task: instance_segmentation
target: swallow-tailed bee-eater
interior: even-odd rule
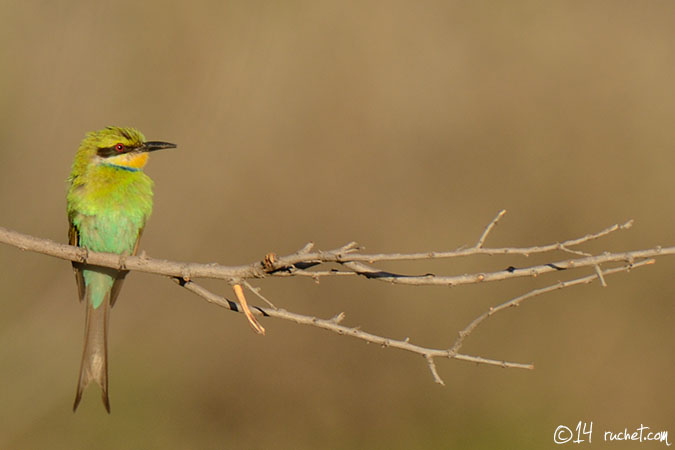
[[[69,222],[69,243],[96,252],[104,252],[135,256],[143,229],[152,211],[153,182],[142,170],[148,160],[149,152],[177,147],[172,143],[145,140],[144,135],[134,128],[109,127],[87,134],[77,151],[68,180],[67,211]],[[84,389],[94,380],[101,388],[104,407],[110,412],[108,392],[107,353],[107,339],[110,308],[114,305],[126,275],[128,271],[92,266],[74,261],[73,266],[78,288],[79,299],[85,303],[86,312],[84,345],[75,400],[73,410],[77,409]]]

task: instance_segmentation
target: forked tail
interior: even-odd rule
[[[110,305],[108,293],[98,308],[94,307],[89,295],[85,295],[86,309],[85,332],[85,340],[78,381],[77,391],[73,407],[73,412],[77,409],[82,397],[82,393],[91,381],[95,381],[101,388],[102,394],[102,400],[108,413],[110,413],[110,407],[108,395],[107,346],[108,325]]]

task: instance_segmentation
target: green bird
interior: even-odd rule
[[[88,133],[81,143],[74,160],[71,173],[68,179],[67,210],[69,225],[69,243],[93,251],[132,255],[136,254],[143,229],[152,211],[153,181],[142,171],[152,151],[177,147],[168,142],[146,141],[142,133],[132,128],[108,127],[101,130]],[[108,268],[91,266],[75,262],[73,266],[78,287],[79,299],[86,303],[85,340],[73,412],[78,408],[84,390],[93,379],[101,388],[104,406],[110,414],[108,391],[107,355],[107,338],[110,308],[114,305],[127,272]]]

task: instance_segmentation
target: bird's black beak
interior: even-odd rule
[[[158,141],[148,141],[143,144],[143,151],[148,152],[159,150],[173,148],[177,148],[176,144]]]

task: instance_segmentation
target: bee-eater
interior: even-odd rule
[[[132,255],[136,254],[143,229],[152,211],[153,181],[142,171],[152,151],[177,147],[170,143],[145,140],[144,135],[134,128],[107,127],[87,134],[77,151],[68,181],[67,208],[69,223],[69,243],[93,251]],[[91,266],[75,262],[73,266],[78,287],[79,299],[86,303],[85,340],[73,410],[77,409],[84,390],[93,379],[101,388],[104,405],[109,414],[107,360],[107,335],[110,309],[115,303],[127,271]]]

